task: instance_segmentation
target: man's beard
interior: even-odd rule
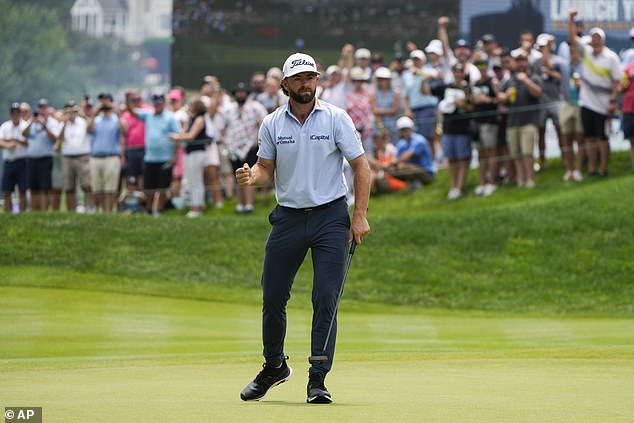
[[[298,103],[303,104],[308,104],[312,102],[315,96],[316,90],[311,89],[309,92],[303,91],[305,92],[300,93],[289,89],[288,91],[291,98]]]

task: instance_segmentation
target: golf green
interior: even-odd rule
[[[260,365],[260,308],[255,306],[87,291],[0,286],[0,407],[41,406],[45,422],[130,422],[153,421],[206,422],[554,422],[633,422],[634,372],[634,319],[592,317],[525,317],[495,314],[443,312],[382,307],[346,311],[345,298],[339,315],[340,327],[335,367],[326,381],[335,402],[327,406],[305,404],[310,313],[307,304],[291,301],[286,350],[295,373],[288,382],[273,389],[260,403],[244,403],[238,393],[256,375]]]

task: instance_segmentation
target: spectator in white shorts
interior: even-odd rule
[[[63,185],[66,198],[66,205],[68,212],[83,211],[87,210],[87,206],[93,208],[90,174],[90,144],[87,129],[87,123],[85,119],[79,116],[79,107],[73,103],[68,102],[64,107],[63,125],[59,136],[59,140],[61,144]],[[84,204],[78,208],[76,194],[76,185],[77,179],[84,194]]]

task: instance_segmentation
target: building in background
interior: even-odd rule
[[[108,35],[113,35],[132,45],[138,45],[149,39],[159,38],[170,38],[172,33],[172,6],[173,0],[76,0],[71,9],[71,27],[73,31],[86,33],[98,39]]]

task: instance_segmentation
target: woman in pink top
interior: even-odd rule
[[[352,119],[356,128],[360,133],[364,148],[367,154],[372,152],[373,148],[373,144],[372,135],[374,127],[374,118],[372,97],[368,91],[365,84],[365,72],[360,67],[355,67],[350,70],[350,78],[353,84],[353,89],[347,93],[346,100],[347,105],[346,110]]]
[[[122,116],[123,123],[127,130],[126,134],[126,144],[125,161],[124,165],[128,191],[143,190],[143,169],[145,146],[145,123],[135,115],[129,112],[130,109],[137,109],[142,107],[142,99],[140,94],[135,91],[130,91],[126,93],[126,103],[128,110],[125,111]]]

